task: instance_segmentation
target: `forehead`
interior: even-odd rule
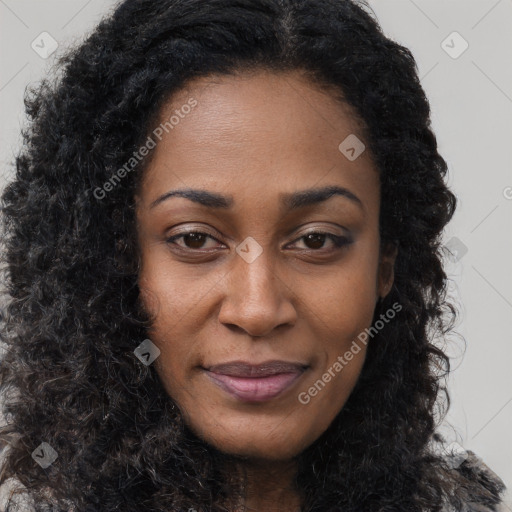
[[[358,152],[363,148],[364,138],[361,124],[348,104],[338,101],[334,90],[321,89],[297,71],[276,73],[261,71],[248,74],[220,76],[214,75],[193,80],[172,96],[159,112],[160,137],[153,136],[157,142],[150,164],[146,169],[141,192],[150,202],[167,190],[179,188],[201,188],[225,193],[243,200],[253,196],[272,198],[287,192],[313,187],[336,184],[352,190],[356,195],[365,197],[367,202],[378,203],[379,187],[378,174],[369,153],[365,148],[355,160],[347,158],[347,145],[355,145]]]

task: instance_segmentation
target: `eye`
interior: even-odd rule
[[[216,240],[214,237],[206,233],[197,231],[190,231],[176,235],[175,235],[167,239],[166,242],[172,244],[176,245],[181,248],[195,250],[203,248],[204,242],[208,239]],[[185,246],[180,245],[174,242],[179,239],[183,239]]]
[[[350,244],[352,241],[348,237],[344,236],[340,236],[325,232],[317,231],[311,231],[296,240],[304,240],[307,249],[315,251],[323,249],[324,244],[326,239],[330,239],[334,246],[334,250]]]
[[[295,241],[304,240],[305,248],[314,251],[321,250],[324,246],[326,239],[330,240],[334,246],[334,250],[353,243],[348,237],[335,235],[331,233],[316,231],[312,231],[299,238]],[[209,239],[219,242],[216,238],[206,233],[198,231],[190,231],[176,235],[166,239],[167,243],[173,244],[183,249],[196,250],[204,249],[205,242]],[[184,245],[177,244],[175,240],[183,239]]]

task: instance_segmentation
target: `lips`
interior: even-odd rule
[[[215,365],[205,369],[210,380],[230,395],[240,400],[250,402],[260,402],[272,399],[283,393],[287,389],[302,375],[308,366],[302,363],[282,361],[271,361],[259,364],[253,364],[240,361],[234,361],[227,363]]]

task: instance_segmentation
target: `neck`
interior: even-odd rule
[[[251,460],[242,461],[238,463],[238,471],[243,475],[245,482],[244,503],[236,512],[300,512],[300,495],[295,486],[295,478],[297,469],[295,461]]]

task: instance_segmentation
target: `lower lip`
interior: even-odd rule
[[[214,373],[206,370],[206,372],[210,379],[222,389],[239,400],[251,402],[261,402],[269,400],[278,396],[291,386],[304,372],[285,373],[272,375],[267,377],[237,377]]]

